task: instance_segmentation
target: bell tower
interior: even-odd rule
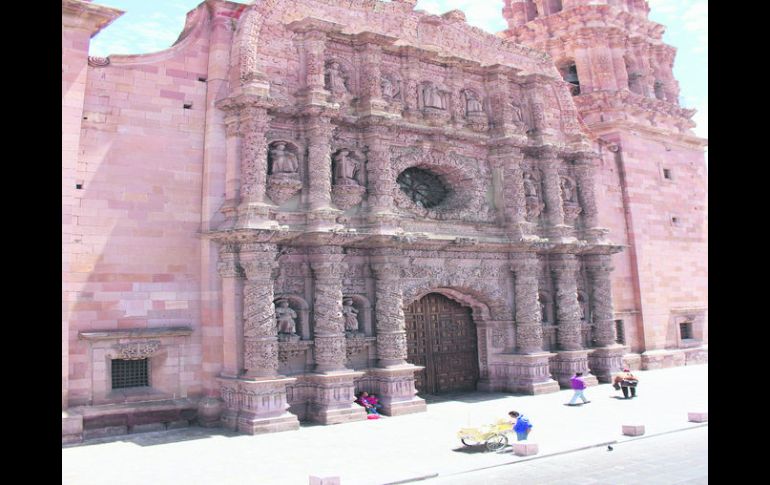
[[[661,40],[666,27],[648,19],[649,7],[646,0],[504,0],[503,15],[510,27],[500,34],[505,39],[549,53],[570,89],[580,116],[594,139],[602,156],[597,162],[599,178],[597,201],[602,226],[609,227],[612,241],[627,245],[627,250],[613,257],[613,296],[614,318],[629,350],[625,361],[646,369],[707,362],[707,176],[703,150],[708,141],[692,134],[694,110],[679,106],[679,85],[672,73],[676,49]]]

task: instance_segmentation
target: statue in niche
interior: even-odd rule
[[[350,150],[342,149],[333,157],[334,165],[334,183],[337,185],[360,185],[358,179],[361,167],[361,163],[357,158],[355,154],[351,154]]]
[[[278,306],[276,306],[275,313],[277,321],[278,331],[279,335],[283,334],[288,335],[296,335],[295,325],[296,327],[295,318],[297,317],[297,313],[289,307],[289,303],[287,299],[278,300]]]
[[[288,173],[289,174],[296,174],[298,170],[298,164],[297,157],[291,152],[286,150],[286,143],[278,141],[270,151],[270,158],[272,162],[272,174]]]
[[[512,119],[513,123],[517,125],[524,124],[522,111],[520,106],[519,105],[515,103],[511,103],[512,112],[513,114]]]
[[[541,298],[539,294],[538,298],[539,308],[540,306],[541,320],[544,324],[545,323],[549,321],[547,311],[547,307],[545,302]]]
[[[466,114],[477,113],[483,112],[483,108],[477,96],[474,92],[470,91],[465,91],[466,103]]]
[[[398,97],[400,93],[399,81],[390,80],[392,79],[387,76],[384,76],[381,81],[381,88],[382,96],[387,99],[394,99]]]
[[[425,107],[430,107],[440,109],[445,109],[444,101],[441,93],[437,87],[431,84],[426,84],[423,88],[422,95],[423,93],[423,103]]]
[[[577,201],[575,201],[575,187],[573,182],[569,179],[565,177],[562,177],[561,182],[561,188],[564,201],[573,203]]]
[[[344,320],[345,331],[353,333],[358,332],[359,327],[358,316],[358,310],[353,307],[353,300],[349,298],[345,298],[343,301],[343,307],[342,311]]]
[[[586,320],[586,308],[587,304],[585,300],[582,295],[578,293],[577,298],[579,306],[580,316],[581,321],[585,322]]]
[[[326,81],[328,89],[333,93],[338,94],[346,94],[348,91],[346,84],[346,80],[342,71],[340,64],[336,62],[331,62],[326,70]]]
[[[537,191],[535,181],[532,174],[527,171],[524,174],[524,188],[525,196],[530,197],[537,197]]]

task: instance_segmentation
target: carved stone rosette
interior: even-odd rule
[[[332,201],[336,207],[342,210],[346,210],[357,205],[361,202],[366,191],[364,187],[357,185],[334,185],[332,188]]]
[[[576,272],[578,268],[577,258],[571,254],[553,255],[551,262],[551,269],[555,278],[556,294],[556,303],[558,330],[557,337],[559,345],[562,350],[582,350],[582,335],[579,303],[577,297],[577,287]]]
[[[302,184],[297,174],[275,174],[268,177],[267,188],[267,194],[273,202],[280,205],[287,201],[302,189]]]

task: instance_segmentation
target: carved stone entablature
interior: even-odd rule
[[[117,358],[127,360],[139,360],[152,357],[157,351],[161,342],[158,340],[150,340],[148,341],[132,342],[124,344],[120,344],[116,346],[117,354]]]
[[[278,358],[281,363],[285,363],[289,360],[301,355],[306,354],[307,350],[313,345],[312,341],[294,340],[292,341],[278,341]]]
[[[454,152],[445,153],[413,147],[405,148],[395,147],[391,149],[393,172],[397,175],[409,168],[414,167],[428,171],[437,176],[447,188],[447,195],[443,201],[430,208],[419,207],[401,190],[394,185],[394,201],[397,207],[422,217],[441,220],[467,220],[489,222],[494,221],[494,214],[487,201],[487,188],[491,183],[491,176],[486,161],[461,155]]]

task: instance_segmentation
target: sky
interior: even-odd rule
[[[650,20],[663,24],[667,28],[663,38],[664,42],[677,48],[673,74],[680,83],[680,102],[683,107],[697,109],[693,119],[697,124],[695,135],[708,138],[708,0],[647,0],[650,7]],[[98,4],[114,7],[126,11],[123,15],[92,39],[89,55],[103,57],[113,54],[140,54],[154,52],[170,47],[181,33],[187,12],[200,4],[204,0],[93,0]],[[437,15],[456,8],[464,11],[468,23],[491,33],[499,32],[507,27],[501,12],[504,0],[419,0],[416,7]]]

